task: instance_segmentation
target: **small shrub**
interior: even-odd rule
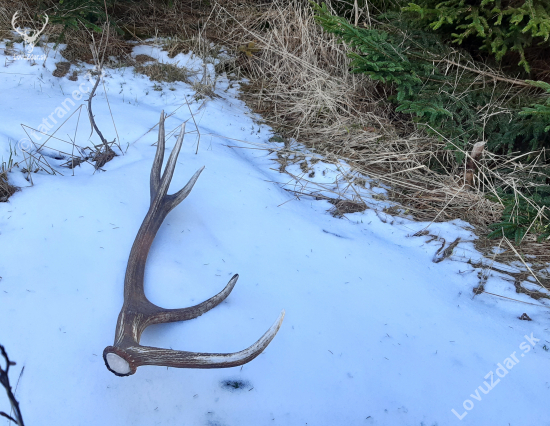
[[[512,79],[501,78],[495,73],[483,70],[467,52],[456,52],[445,44],[438,35],[414,28],[396,18],[392,24],[384,24],[372,29],[355,27],[341,17],[330,15],[325,4],[321,6],[311,3],[316,12],[316,19],[326,31],[336,35],[349,45],[352,73],[363,73],[375,80],[392,85],[395,95],[388,98],[397,104],[396,111],[411,114],[412,119],[423,126],[428,132],[448,141],[447,149],[455,150],[459,162],[463,159],[462,151],[468,150],[469,145],[486,139],[488,149],[494,152],[510,153],[517,150],[524,152],[550,146],[550,86],[543,82],[525,81],[514,87]],[[538,94],[532,90],[526,94],[524,88],[529,85],[547,90],[547,94]],[[461,65],[459,58],[471,65]]]
[[[15,186],[10,184],[8,178],[8,173],[13,167],[17,165],[12,159],[13,153],[10,153],[10,157],[7,162],[3,162],[0,166],[0,202],[5,202],[19,189]],[[10,150],[11,152],[11,145]]]
[[[415,3],[410,3],[403,10],[411,13],[415,20],[425,27],[450,37],[454,43],[461,44],[467,40],[475,46],[493,55],[499,61],[511,52],[516,52],[520,58],[518,65],[522,67],[526,72],[530,72],[530,66],[525,55],[525,49],[536,45],[550,48],[550,3],[546,0],[466,0],[448,0],[443,2],[436,0],[423,0]]]
[[[536,235],[539,242],[550,237],[550,187],[547,186],[538,188],[528,197],[521,196],[516,193],[508,194],[499,191],[500,199],[503,203],[505,208],[502,214],[502,221],[488,226],[494,230],[487,236],[490,238],[498,238],[504,236],[520,244],[524,237],[528,232]],[[491,197],[495,202],[497,197]]]
[[[455,152],[456,160],[462,161],[471,144],[485,139],[489,150],[506,154],[519,150],[524,153],[550,147],[550,84],[528,80],[514,87],[514,81],[476,67],[474,59],[465,52],[460,52],[470,65],[462,66],[454,51],[443,42],[439,36],[394,20],[393,24],[381,24],[371,29],[355,27],[341,17],[331,15],[324,3],[320,6],[312,3],[318,21],[326,31],[336,35],[349,45],[352,72],[366,74],[373,79],[392,86],[395,95],[389,97],[397,104],[396,111],[411,114],[411,118],[430,133],[447,142],[446,148]],[[505,207],[501,222],[492,225],[491,237],[505,235],[519,243],[528,231],[542,239],[547,238],[550,231],[550,176],[547,159],[542,158],[539,173],[522,175],[522,182],[510,191],[502,188],[511,186],[506,182],[492,182],[490,186],[498,188],[498,196],[489,199],[502,203]],[[533,90],[524,90],[529,85],[547,92],[542,94]],[[493,81],[484,82],[480,77],[496,77]],[[533,154],[528,154],[524,160],[530,160]],[[514,172],[503,170],[504,175]]]
[[[70,28],[76,30],[80,30],[80,25],[98,33],[102,33],[102,24],[108,21],[111,26],[120,34],[125,34],[116,24],[116,23],[107,13],[106,7],[110,8],[116,3],[112,0],[103,1],[105,0],[60,0],[45,10],[49,17],[50,23],[63,25],[63,29],[58,38],[58,42],[63,42],[66,31]]]

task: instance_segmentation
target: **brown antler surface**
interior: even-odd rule
[[[159,135],[157,149],[151,172],[150,183],[150,207],[140,228],[130,252],[124,283],[124,302],[117,322],[114,345],[105,348],[103,354],[105,364],[110,371],[119,376],[127,376],[135,373],[138,366],[151,365],[184,368],[225,368],[245,364],[259,355],[269,344],[279,329],[284,317],[284,310],[273,325],[258,341],[248,348],[236,353],[198,353],[143,346],[139,344],[141,335],[147,326],[154,324],[189,320],[199,316],[221,303],[231,292],[238,278],[237,274],[233,276],[225,288],[215,296],[195,306],[178,309],[164,309],[150,302],[144,294],[144,271],[149,250],[157,232],[168,213],[189,195],[204,167],[196,172],[183,189],[172,195],[167,194],[184,137],[185,123],[181,128],[179,136],[162,175],[161,170],[163,162],[165,145],[164,112],[162,112],[159,124]]]

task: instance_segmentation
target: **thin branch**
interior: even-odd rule
[[[117,135],[117,139],[118,143],[116,144],[121,152],[122,153],[124,154],[121,149],[120,144],[120,138],[117,130],[116,125],[112,112],[106,89],[104,82],[102,82],[102,83],[104,90],[105,95],[109,109],[113,124]]]
[[[16,365],[16,363],[10,360],[4,346],[0,345],[0,352],[4,359],[7,365],[4,370],[0,365],[0,383],[5,389],[7,393],[10,403],[15,415],[15,419],[3,412],[0,412],[0,415],[7,418],[12,421],[16,424],[20,426],[24,426],[23,420],[19,406],[19,404],[14,395],[11,388],[8,375],[10,367]]]
[[[9,420],[10,420],[16,424],[20,424],[17,421],[6,413],[4,412],[0,412],[0,416],[2,416],[8,419]]]
[[[97,126],[92,112],[92,99],[94,96],[98,85],[101,79],[101,69],[100,67],[96,82],[92,90],[88,99],[88,113],[90,121],[94,129],[100,138],[102,143],[105,147],[106,151],[110,151],[111,149],[106,140]]]
[[[454,66],[465,69],[471,72],[489,77],[492,79],[520,86],[534,88],[534,86],[521,80],[516,80],[498,76],[491,73],[466,66],[453,61],[448,59],[441,59],[439,60],[434,60],[434,62],[446,62]]]

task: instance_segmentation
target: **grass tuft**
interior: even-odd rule
[[[135,72],[148,76],[152,81],[173,83],[179,81],[191,84],[191,78],[196,74],[183,67],[179,67],[175,65],[156,62],[151,64],[141,64],[138,62],[135,66]]]

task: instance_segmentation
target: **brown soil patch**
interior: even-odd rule
[[[53,75],[54,76],[59,78],[63,77],[68,74],[71,64],[68,62],[58,62],[56,65],[56,70],[54,70]]]

